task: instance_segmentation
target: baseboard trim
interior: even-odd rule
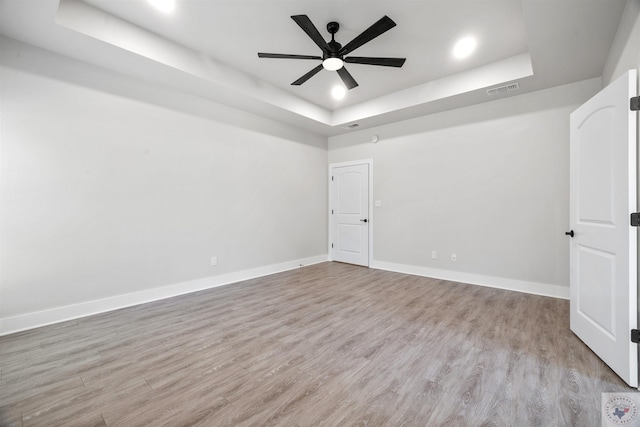
[[[468,273],[437,269],[426,267],[393,263],[382,261],[373,261],[371,268],[401,273],[445,280],[502,289],[532,294],[557,298],[562,299],[569,299],[569,287],[497,277]]]
[[[147,290],[79,303],[11,317],[0,318],[0,336],[97,314],[199,291],[282,272],[327,261],[328,254],[312,257],[225,274],[217,276],[213,276]]]

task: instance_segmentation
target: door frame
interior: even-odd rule
[[[333,261],[331,246],[332,242],[333,232],[332,216],[331,212],[332,208],[331,204],[333,199],[332,180],[331,180],[333,168],[350,166],[362,165],[364,164],[368,165],[368,184],[369,189],[368,224],[368,264],[367,268],[371,268],[373,257],[373,207],[374,203],[373,198],[373,159],[364,159],[360,160],[335,163],[328,164],[328,209],[327,213],[328,217],[328,239],[327,243],[328,253],[328,260]]]

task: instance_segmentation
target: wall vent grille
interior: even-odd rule
[[[487,95],[492,96],[498,94],[514,91],[519,89],[519,84],[517,83],[514,83],[506,85],[497,87],[489,89],[486,90],[487,94]]]

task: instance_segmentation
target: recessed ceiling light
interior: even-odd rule
[[[164,13],[170,13],[174,11],[176,4],[176,0],[148,0],[149,3],[155,8],[160,11]]]
[[[468,57],[475,50],[477,43],[476,39],[473,37],[464,37],[458,41],[455,45],[453,49],[453,54],[456,58],[461,59]]]
[[[337,100],[339,100],[343,99],[346,95],[346,90],[344,86],[334,86],[331,92],[333,98]]]

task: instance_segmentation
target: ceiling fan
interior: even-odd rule
[[[326,42],[307,15],[295,15],[291,17],[306,33],[322,51],[322,56],[267,53],[257,53],[260,58],[296,59],[321,60],[322,63],[292,83],[292,85],[301,85],[313,76],[323,69],[336,71],[348,89],[353,89],[359,85],[344,67],[344,63],[352,63],[381,66],[396,67],[401,67],[407,58],[366,57],[350,56],[344,57],[361,46],[396,26],[395,22],[386,15],[344,46],[335,41],[335,34],[339,29],[339,23],[330,21],[327,25],[327,29],[331,36],[331,42]]]

